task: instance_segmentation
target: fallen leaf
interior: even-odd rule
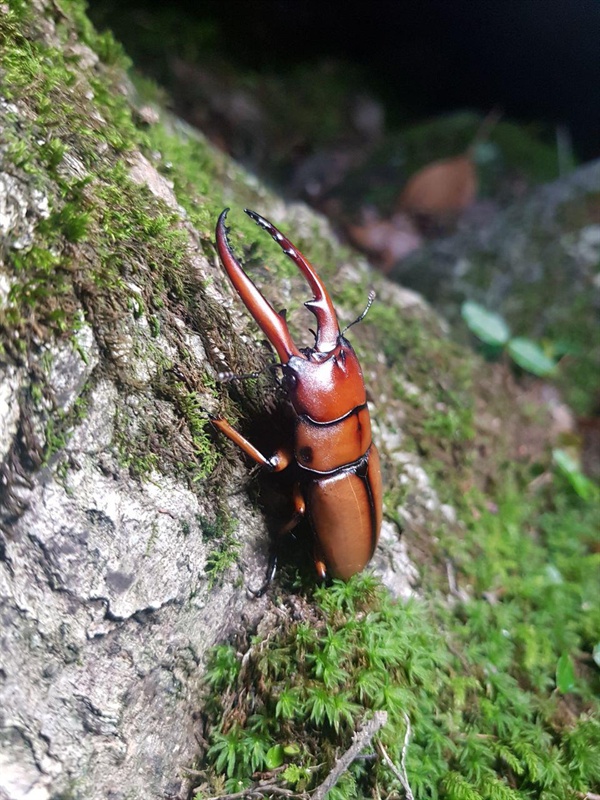
[[[459,214],[472,204],[477,194],[478,184],[476,170],[471,155],[467,153],[451,158],[433,162],[414,174],[406,185],[399,198],[398,207],[403,210],[415,215],[443,216]]]

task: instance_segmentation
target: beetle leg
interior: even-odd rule
[[[228,423],[225,419],[219,418],[211,418],[212,424],[246,453],[251,458],[256,462],[270,471],[277,472],[284,470],[290,463],[292,459],[292,453],[282,449],[277,451],[269,458],[264,455]]]
[[[277,534],[277,540],[271,548],[265,581],[261,587],[257,590],[248,590],[257,598],[263,596],[269,587],[276,573],[278,561],[280,542],[279,537],[290,533],[300,522],[304,516],[306,511],[306,504],[298,483],[295,483],[293,492],[294,513],[290,520],[284,525],[280,529]]]
[[[279,536],[289,533],[300,523],[306,512],[306,503],[300,487],[299,483],[295,483],[293,491],[293,495],[294,513],[291,519],[279,530],[278,535]]]
[[[313,554],[315,569],[320,580],[325,581],[327,577],[327,572],[324,555],[320,544],[316,538],[315,538],[313,546]]]
[[[318,578],[322,581],[326,581],[327,577],[327,573],[326,566],[321,556],[317,556],[315,555],[315,559],[314,563]]]
[[[253,590],[248,587],[247,590],[253,597],[258,598],[262,597],[267,591],[275,576],[277,568],[278,558],[278,551],[274,548],[272,548],[269,556],[269,560],[265,580],[261,587],[257,590]]]

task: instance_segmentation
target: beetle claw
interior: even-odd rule
[[[288,361],[290,357],[300,355],[299,351],[294,342],[285,321],[274,309],[245,272],[235,257],[227,236],[228,229],[225,224],[228,208],[221,213],[217,224],[216,235],[217,248],[221,260],[235,289],[244,303],[276,350],[279,357],[284,363]]]
[[[271,584],[275,576],[277,568],[278,558],[278,553],[272,548],[269,559],[265,580],[261,587],[257,590],[254,590],[249,587],[246,587],[249,594],[256,599],[264,596]]]
[[[263,217],[252,210],[244,209],[245,213],[257,224],[268,232],[285,253],[296,265],[307,280],[314,295],[313,299],[308,301],[303,304],[317,317],[317,333],[315,349],[321,352],[329,352],[336,347],[340,333],[337,316],[330,297],[324,284],[310,263],[280,231],[271,223]]]

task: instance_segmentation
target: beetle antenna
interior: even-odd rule
[[[366,306],[362,313],[352,322],[343,329],[340,336],[343,336],[347,330],[356,324],[362,321],[366,316],[376,296],[375,290],[370,290],[368,297],[368,301]]]

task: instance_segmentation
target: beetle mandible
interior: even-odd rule
[[[307,515],[314,535],[314,560],[317,573],[323,579],[328,575],[346,580],[364,568],[371,558],[377,544],[382,518],[382,486],[378,451],[372,441],[370,420],[363,377],[356,354],[340,329],[331,299],[322,281],[310,263],[274,225],[255,212],[245,209],[245,213],[271,236],[296,265],[309,283],[314,297],[304,304],[317,318],[314,347],[298,348],[292,338],[283,313],[277,313],[236,260],[228,240],[225,222],[229,208],[220,214],[216,229],[216,244],[221,261],[236,291],[275,349],[281,362],[282,383],[294,411],[295,425],[293,453],[280,450],[267,458],[223,418],[213,418],[212,423],[256,462],[271,471],[279,471],[291,466],[297,474],[294,486],[294,514],[280,532],[288,533]],[[270,562],[266,582],[258,594],[264,592],[275,572],[275,555]],[[355,322],[364,318],[374,296],[372,292],[366,309]]]

